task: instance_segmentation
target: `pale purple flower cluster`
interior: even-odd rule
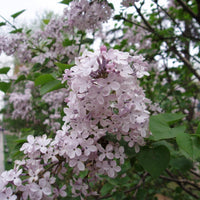
[[[33,136],[29,135],[27,138],[28,143],[24,143],[20,150],[23,151],[26,156],[24,160],[20,161],[15,161],[15,165],[14,169],[9,170],[2,173],[0,177],[0,195],[1,199],[13,199],[11,200],[17,199],[16,193],[22,197],[19,199],[27,200],[28,198],[32,200],[49,199],[54,199],[59,196],[66,197],[66,191],[65,193],[66,186],[59,188],[56,183],[56,175],[65,171],[57,168],[61,165],[62,167],[62,161],[59,161],[56,157],[57,152],[51,144],[52,139],[48,139],[46,135],[34,138]],[[6,186],[11,184],[17,188],[14,190],[15,194],[13,194],[13,190],[11,188]],[[52,166],[48,165],[49,169],[44,167],[48,164],[52,164]],[[50,162],[47,161],[50,159]],[[48,170],[52,170],[51,172]]]
[[[72,1],[70,7],[65,9],[65,14],[67,17],[68,23],[70,26],[78,28],[79,30],[94,29],[100,27],[101,23],[104,22],[105,22],[111,17],[112,11],[111,7],[109,6],[108,5],[106,1],[99,2],[95,0],[90,2],[87,0],[74,0],[76,1]]]
[[[39,63],[43,64],[44,62],[48,60],[47,67],[55,67],[54,60],[61,60],[68,56],[70,63],[77,54],[78,50],[78,46],[74,44],[64,46],[63,43],[67,34],[70,40],[74,37],[70,34],[73,32],[66,28],[68,27],[66,20],[63,16],[57,19],[53,19],[45,26],[44,30],[37,30],[29,35],[22,33],[13,34],[8,37],[4,36],[0,38],[0,55],[2,51],[7,55],[16,55],[17,59],[19,59],[20,63],[30,63],[28,64],[35,63]]]
[[[34,83],[30,81],[31,82],[27,82],[25,88],[26,88],[23,93],[21,92],[15,92],[15,91],[10,94],[9,99],[9,104],[10,102],[13,106],[12,119],[22,119],[27,121],[34,120],[34,116],[35,112],[32,107],[32,96],[31,89]]]
[[[146,108],[147,100],[142,89],[139,85],[137,78],[148,75],[147,69],[147,65],[140,56],[130,56],[129,53],[124,53],[117,50],[110,49],[108,52],[104,45],[101,50],[94,53],[85,51],[82,56],[75,60],[76,65],[69,70],[65,70],[64,78],[68,83],[71,90],[69,96],[66,100],[68,106],[64,110],[66,115],[63,119],[65,123],[60,131],[58,131],[55,140],[55,145],[59,146],[60,150],[59,155],[66,157],[69,161],[69,166],[74,168],[74,172],[78,173],[86,168],[90,170],[90,176],[95,176],[95,174],[105,174],[111,177],[115,177],[116,173],[120,171],[120,165],[124,163],[125,154],[124,147],[119,144],[122,139],[127,142],[129,147],[135,147],[135,151],[138,152],[140,146],[145,144],[144,138],[149,136],[148,130],[149,113]],[[110,135],[116,137],[118,142],[111,141],[105,138]]]
[[[149,136],[148,128],[149,114],[146,108],[146,102],[148,102],[141,87],[137,79],[145,75],[148,75],[146,62],[144,62],[142,57],[135,57],[117,50],[110,49],[108,52],[106,47],[102,46],[100,50],[93,53],[85,51],[82,56],[75,60],[75,66],[70,69],[65,71],[64,78],[68,83],[70,91],[68,97],[64,100],[67,102],[67,106],[64,110],[65,115],[63,119],[64,123],[62,130],[57,131],[55,139],[50,139],[45,135],[36,137],[29,135],[27,138],[27,143],[23,144],[20,150],[23,151],[26,156],[23,161],[15,161],[15,168],[9,171],[3,172],[0,177],[0,196],[12,199],[16,199],[16,195],[20,195],[23,200],[27,200],[29,198],[33,200],[48,199],[54,199],[59,196],[66,197],[66,185],[59,188],[56,181],[59,179],[63,179],[68,167],[72,168],[70,172],[67,176],[69,180],[66,180],[72,187],[71,191],[74,197],[79,196],[97,195],[97,192],[89,190],[89,182],[91,181],[95,184],[99,179],[99,174],[115,177],[120,170],[126,156],[124,146],[120,143],[123,139],[131,149],[133,146],[138,153],[140,146],[145,144],[144,138]],[[87,170],[87,178],[79,177],[80,172]],[[13,191],[9,186],[11,183],[14,187]]]
[[[141,51],[139,50],[149,48],[151,47],[151,39],[149,38],[145,38],[145,39],[143,38],[147,35],[147,31],[146,31],[142,28],[141,27],[137,27],[134,25],[130,28],[131,27],[127,27],[127,29],[125,33],[124,33],[122,38],[121,38],[122,40],[127,39],[128,45],[134,45],[136,47],[137,51]]]
[[[68,95],[69,91],[67,89],[63,88],[63,89],[53,91],[46,94],[42,97],[42,100],[46,102],[49,105],[48,112],[44,110],[42,111],[47,117],[48,118],[44,121],[44,125],[45,124],[49,126],[51,131],[55,132],[61,128],[59,122],[57,121],[61,119],[62,104],[63,104],[65,99]]]
[[[138,0],[123,0],[121,4],[125,7],[129,7],[134,5],[134,3],[140,1]]]

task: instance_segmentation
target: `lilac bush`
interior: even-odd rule
[[[157,1],[152,0],[148,11],[145,7],[145,1],[121,0],[119,13],[115,13],[115,5],[106,0],[62,0],[66,7],[62,15],[42,20],[42,28],[34,30],[18,29],[13,25],[14,30],[8,34],[0,37],[0,51],[8,55],[13,55],[20,71],[17,66],[15,75],[10,80],[0,82],[0,90],[6,93],[7,104],[4,110],[4,121],[15,131],[15,125],[19,125],[19,129],[22,133],[17,143],[18,152],[12,169],[4,171],[0,176],[0,199],[39,200],[73,199],[77,200],[84,199],[153,199],[161,193],[175,199],[199,199],[199,171],[200,145],[199,136],[200,132],[199,117],[198,93],[200,76],[196,66],[199,62],[199,52],[198,48],[199,34],[198,1],[192,0],[185,3],[181,0],[170,0],[165,5]],[[107,29],[102,25],[111,19],[115,20],[114,26]],[[0,74],[7,74],[9,67],[0,68]],[[96,47],[97,37],[101,40],[101,47]],[[21,12],[12,15],[13,19]],[[174,188],[171,193],[171,184]]]

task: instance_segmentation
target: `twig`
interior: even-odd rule
[[[177,1],[183,8],[184,10],[185,8],[185,12],[186,11],[195,19],[196,19],[197,22],[200,23],[200,18],[190,9],[191,8],[187,6],[186,3],[181,0],[177,0]]]
[[[191,173],[199,178],[200,178],[200,175],[192,170],[190,170],[190,174]]]
[[[136,190],[134,194],[134,199],[136,195],[138,190],[145,181],[146,177],[149,175],[148,172],[145,172],[142,176],[139,182],[136,186],[133,187],[128,190],[124,191],[124,193],[128,193],[133,191]],[[113,196],[111,195],[113,194],[107,194],[107,195],[97,198],[97,200],[105,199]]]
[[[185,181],[177,179],[168,169],[165,170],[167,173],[171,178],[167,177],[165,177],[165,179],[169,179],[168,180],[176,182],[182,189],[190,195],[194,197],[195,199],[199,199],[200,197],[197,195],[193,193],[192,192],[192,191],[187,188],[182,184],[186,182]],[[189,185],[189,182],[191,186],[191,182],[186,180]],[[164,178],[162,175],[161,178]],[[198,186],[196,185],[196,187],[200,187]]]

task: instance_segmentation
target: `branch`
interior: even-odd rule
[[[180,54],[182,53],[178,53],[180,52],[175,48],[177,47],[173,46],[170,48],[179,58],[188,68],[196,77],[200,82],[200,76],[197,72],[193,67],[193,66],[188,59],[187,59]],[[169,45],[167,42],[168,46],[169,46]]]
[[[199,199],[200,197],[197,195],[193,193],[192,192],[190,189],[186,188],[183,184],[185,181],[177,179],[167,168],[166,170],[167,174],[171,177],[168,177],[162,176],[160,177],[166,180],[174,181],[175,182],[186,192],[190,195],[194,197],[195,199]],[[186,180],[188,184],[189,184],[190,182],[190,186],[191,184],[190,180],[189,183],[188,182],[187,180]],[[198,185],[197,187],[199,187]]]
[[[190,170],[190,174],[191,173],[199,178],[200,178],[200,175],[194,171],[192,170]]]
[[[189,69],[196,77],[200,82],[200,76],[197,72],[193,67],[193,66],[190,62],[190,61],[186,59],[186,58],[182,56],[176,48],[175,46],[171,46],[171,42],[170,44],[166,39],[165,41],[165,38],[158,33],[157,32],[145,18],[141,12],[141,11],[135,4],[134,6],[135,8],[142,19],[144,23],[148,28],[150,32],[154,33],[160,40],[166,42],[166,43],[169,47],[169,49],[173,51],[179,58]]]
[[[18,28],[14,25],[1,15],[0,16],[0,17],[12,27],[12,28],[16,29]]]
[[[133,191],[136,190],[134,194],[134,197],[136,195],[138,190],[145,181],[146,177],[149,175],[148,172],[145,172],[141,177],[140,181],[139,182],[136,186],[133,187],[128,190],[124,191],[124,193],[128,193]],[[95,199],[98,199],[96,200],[106,199],[113,196],[113,194],[108,194],[106,195]]]
[[[200,41],[200,38],[191,36],[192,35],[188,35],[184,32],[182,30],[179,23],[177,23],[173,17],[161,6],[157,3],[157,6],[166,14],[177,27],[184,37],[188,38],[194,41]],[[179,39],[179,36],[178,37]]]
[[[183,8],[184,10],[185,8],[185,12],[186,11],[195,19],[196,19],[197,22],[200,23],[200,17],[199,19],[198,15],[195,14],[186,4],[186,3],[181,0],[177,0],[177,1]]]

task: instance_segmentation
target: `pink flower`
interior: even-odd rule
[[[11,200],[16,200],[17,198],[17,196],[12,194],[14,193],[13,192],[11,188],[9,187],[5,189],[4,192],[0,192],[0,199],[3,200],[8,200],[6,199]]]
[[[35,193],[38,199],[38,200],[42,199],[43,195],[47,195],[47,196],[51,194],[52,193],[51,191],[51,187],[47,182],[45,179],[40,179],[39,182],[39,184],[33,183],[32,182],[30,190]]]
[[[113,152],[112,154],[113,148],[112,144],[108,144],[106,147],[105,151],[103,147],[102,149],[102,146],[99,145],[98,147],[100,152],[101,152],[100,157],[99,155],[99,160],[102,161],[103,161],[106,156],[108,159],[113,159],[114,157]]]
[[[110,162],[110,166],[108,170],[107,171],[109,177],[114,177],[116,172],[118,172],[122,169],[118,166],[117,165],[117,164],[115,160],[114,160]]]

